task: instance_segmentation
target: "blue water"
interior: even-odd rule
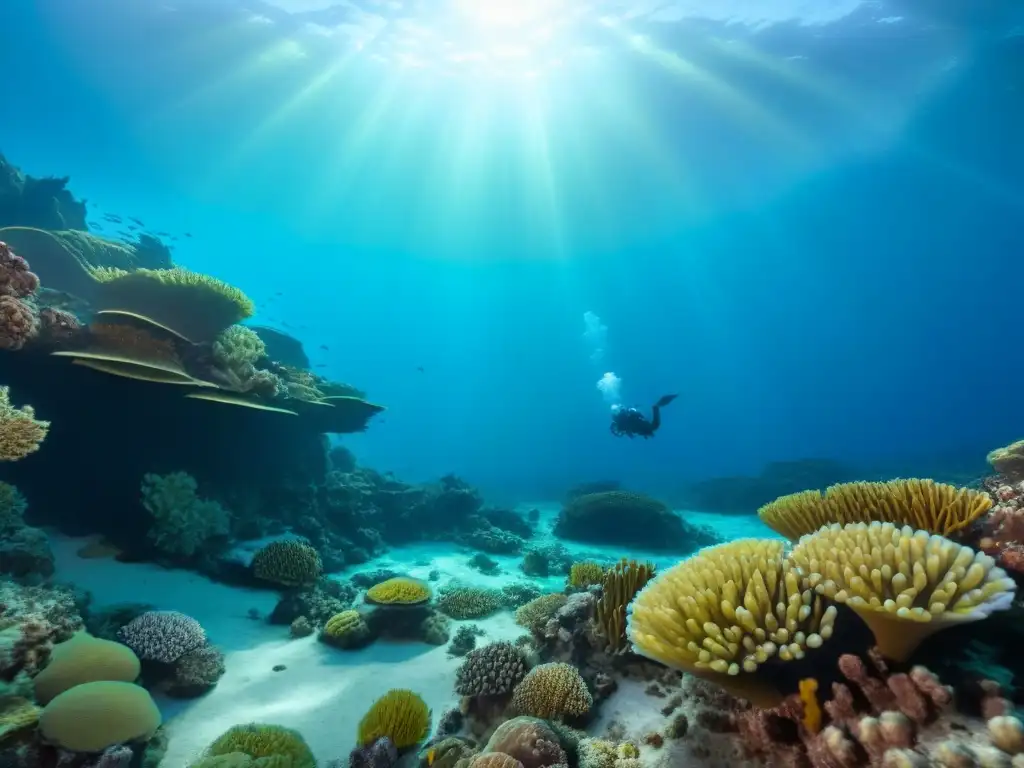
[[[703,19],[693,3],[593,2],[580,12],[549,2],[523,21],[463,18],[447,2],[334,4],[327,0],[11,0],[1,6],[0,151],[30,174],[72,176],[71,189],[105,211],[142,218],[151,229],[193,233],[174,251],[177,262],[237,284],[261,305],[256,319],[299,335],[321,373],[357,384],[390,410],[364,435],[346,439],[365,463],[416,481],[454,470],[496,497],[543,498],[579,481],[612,477],[662,493],[708,476],[756,472],[768,461],[812,456],[928,474],[981,467],[985,451],[1022,435],[1021,287],[1024,281],[1024,7],[1018,2],[740,2]],[[665,392],[680,392],[656,440],[615,441],[596,381],[609,369],[622,378],[625,401],[646,407]],[[604,359],[593,361],[582,321],[589,310],[608,328]],[[516,71],[524,39],[533,47],[538,75]]]

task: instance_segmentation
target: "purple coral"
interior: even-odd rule
[[[21,257],[16,255],[5,242],[0,242],[0,295],[22,299],[34,294],[39,287],[39,277],[29,270],[29,264]]]
[[[0,295],[0,348],[14,351],[19,350],[28,342],[34,338],[38,331],[38,321],[31,306],[20,299],[10,295]]]
[[[183,656],[204,646],[207,642],[205,632],[198,621],[182,613],[175,611],[150,611],[139,616],[120,629],[118,634],[121,641],[134,651],[140,659],[168,663],[173,663]]]

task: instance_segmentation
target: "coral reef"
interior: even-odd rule
[[[512,706],[515,711],[523,714],[544,719],[560,719],[568,717],[581,717],[589,712],[593,702],[593,698],[588,690],[585,682],[576,668],[567,664],[555,662],[541,665],[533,668],[513,690]]]
[[[525,656],[520,649],[507,642],[497,642],[469,652],[457,671],[455,687],[456,692],[462,696],[500,696],[510,693],[526,674],[528,664]]]
[[[0,461],[16,461],[24,458],[39,449],[40,445],[46,437],[50,426],[49,422],[36,420],[34,409],[30,406],[15,407],[11,402],[9,387],[0,386]]]
[[[239,753],[255,760],[266,758],[271,766],[276,763],[268,759],[277,758],[276,764],[289,766],[291,768],[315,768],[316,762],[311,750],[298,732],[279,726],[254,723],[234,726],[219,737],[207,748],[205,757],[192,768],[211,768],[214,764],[209,759]]]
[[[143,479],[142,488],[143,505],[154,519],[148,536],[160,550],[168,554],[190,557],[203,547],[211,538],[228,534],[229,513],[216,501],[201,499],[196,495],[197,483],[192,476],[184,472],[176,472],[166,475],[146,474]]]
[[[86,229],[86,202],[77,200],[66,187],[70,179],[66,177],[35,177],[24,173],[0,154],[0,227],[21,226],[39,227],[43,229]]]
[[[310,545],[302,541],[290,540],[273,542],[263,547],[254,555],[251,565],[252,572],[258,579],[289,587],[312,585],[321,577],[322,565],[318,552]]]
[[[177,662],[181,657],[206,645],[206,635],[201,625],[194,619],[177,611],[150,611],[135,618],[120,630],[119,638],[143,660],[149,660],[165,663]]]

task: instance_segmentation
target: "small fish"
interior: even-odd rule
[[[434,764],[436,757],[436,748],[432,748],[428,750],[426,756],[426,760],[428,768]]]
[[[283,292],[279,291],[273,294],[275,296],[282,296],[283,294]]]
[[[127,225],[127,228],[132,231],[135,231],[139,229],[139,228],[140,227],[131,224]]]
[[[92,228],[102,227],[102,225],[96,222],[88,221],[87,222],[86,221],[87,225],[88,226]]]
[[[144,222],[137,218],[131,217],[129,217],[129,220],[134,223],[141,227],[145,226]]]
[[[190,238],[192,237],[192,234],[188,232],[186,232],[185,231],[184,236]]]
[[[103,218],[107,221],[117,223],[122,223],[123,219],[119,216],[113,214],[104,214]]]
[[[314,366],[317,368],[325,368],[329,366],[325,363],[319,363]]]
[[[425,373],[425,371],[424,367],[421,366],[417,366],[416,370],[421,373]]]
[[[320,349],[324,350],[329,351],[329,347],[327,345],[323,344],[321,344],[320,347]]]
[[[160,237],[168,237],[169,233],[161,231],[160,232],[156,232],[155,234]]]

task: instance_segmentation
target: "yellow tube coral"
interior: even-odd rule
[[[992,558],[943,537],[906,526],[875,522],[868,524],[831,525],[802,538],[790,556],[820,596],[848,605],[870,626],[881,654],[896,661],[905,661],[926,637],[952,624],[981,620],[997,610],[1010,608],[1016,585]]]
[[[627,635],[635,652],[669,666],[711,678],[739,695],[763,701],[769,692],[752,687],[742,691],[747,682],[737,678],[742,672],[753,673],[759,666],[773,657],[785,661],[804,657],[806,649],[819,647],[832,633],[836,612],[835,606],[826,607],[786,557],[786,545],[783,541],[746,539],[707,548],[655,577],[641,590],[628,609]]]
[[[758,515],[765,524],[793,541],[826,525],[879,522],[906,525],[932,533],[946,535],[963,529],[993,506],[991,498],[984,492],[922,479],[900,479],[886,482],[852,482],[830,486],[824,494],[817,491],[807,491],[783,496],[760,508]]]

